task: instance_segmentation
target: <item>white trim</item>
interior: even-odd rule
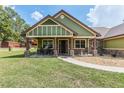
[[[38,26],[62,26],[60,25],[41,25],[41,24]]]
[[[88,52],[89,54],[89,39],[87,39],[87,42]]]
[[[31,38],[40,37],[73,37],[73,35],[63,35],[65,36],[59,35],[55,35],[49,36],[51,35],[47,36],[49,35],[46,35],[42,36],[25,36],[28,37],[33,37]]]
[[[96,38],[96,36],[73,36],[73,38]]]
[[[36,33],[38,36],[38,26],[37,29],[37,33]]]
[[[54,49],[57,49],[57,41],[55,36],[54,41],[54,46],[55,44]]]
[[[123,38],[124,36],[123,34],[122,36],[118,36],[112,37],[108,38],[110,37],[104,39],[103,37],[103,41],[105,41],[115,39]]]
[[[111,50],[124,50],[124,48],[104,48],[102,49]]]

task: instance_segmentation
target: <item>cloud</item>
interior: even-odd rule
[[[31,14],[31,18],[32,18],[38,21],[43,18],[43,14],[39,13],[41,12],[35,11]]]
[[[11,8],[15,10],[15,6],[10,6]]]
[[[119,6],[115,5],[111,6],[113,5],[109,6],[111,5],[107,6],[108,5],[104,6],[106,5],[102,6],[95,6],[95,7],[90,9],[89,13],[87,15],[88,18],[86,19],[93,24],[91,25],[95,27],[97,26],[98,27],[103,27],[101,26],[108,27],[112,27],[120,24],[123,23],[124,19],[124,6]]]

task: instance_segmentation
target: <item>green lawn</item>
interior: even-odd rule
[[[23,58],[23,49],[10,52],[8,52],[5,48],[5,51],[0,51],[0,87],[124,87],[124,74],[119,73],[107,72],[83,67],[71,64],[60,60],[56,58]]]

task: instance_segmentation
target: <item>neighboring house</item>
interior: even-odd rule
[[[38,45],[38,52],[47,53],[57,55],[82,55],[91,53],[95,55],[97,53],[96,46],[96,37],[100,36],[100,34],[95,31],[91,28],[87,26],[72,16],[66,12],[62,10],[52,16],[49,15],[44,18],[34,25],[27,30],[26,29],[25,33],[27,40],[27,50],[29,50],[30,46],[30,38],[35,39],[37,39]],[[46,52],[46,50],[49,50],[49,52]]]
[[[19,42],[10,41],[6,41],[2,42],[1,40],[0,47],[3,48],[9,48],[7,47],[17,48],[21,47]]]
[[[21,47],[19,42],[11,41],[2,41],[1,39],[0,44],[0,48],[6,48],[10,47],[17,48]],[[0,31],[0,33],[3,33],[3,31]]]
[[[124,27],[122,23],[122,25],[111,28],[107,28],[101,27],[91,28],[86,25],[75,18],[63,10],[61,10],[53,16],[48,15],[37,23],[28,29],[23,33],[26,37],[26,41],[27,41],[26,45],[26,49],[28,50],[30,49],[30,45],[31,39],[33,39],[37,40],[38,44],[38,51],[36,52],[43,54],[62,55],[73,55],[71,56],[78,55],[91,54],[96,55],[97,53],[97,48],[99,53],[99,47],[104,49],[107,50],[115,49],[120,50],[124,50]]]
[[[99,27],[93,28],[93,29],[101,34],[101,37],[97,37],[102,41],[103,49],[105,49],[105,53],[110,54],[114,54],[115,56],[115,54],[119,56],[124,56],[124,23],[122,24],[121,24],[117,26],[110,28]]]

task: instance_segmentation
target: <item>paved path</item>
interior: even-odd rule
[[[64,61],[78,65],[91,68],[102,70],[115,72],[124,73],[124,68],[122,67],[118,67],[106,66],[94,64],[88,63],[83,61],[79,61],[73,58],[69,57],[57,57],[60,59]]]

